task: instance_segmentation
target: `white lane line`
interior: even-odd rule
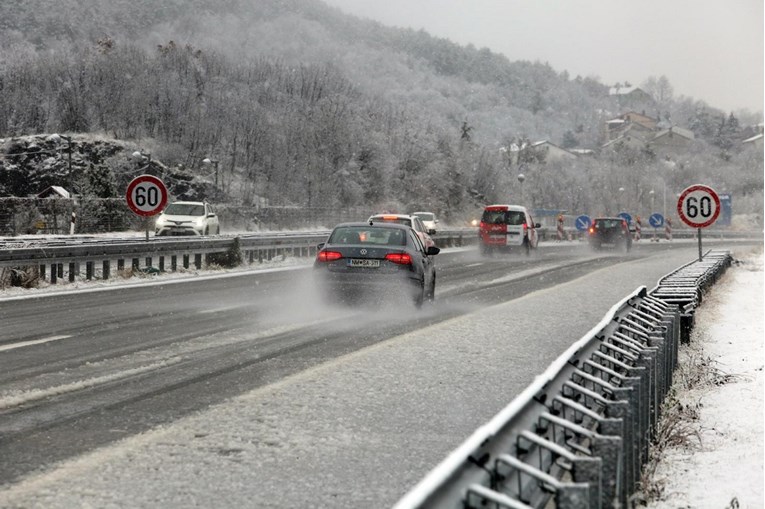
[[[27,346],[35,345],[64,339],[71,337],[71,335],[60,335],[58,336],[53,336],[37,340],[15,343],[4,345],[0,345],[0,351],[10,350]]]
[[[50,397],[66,394],[127,378],[143,374],[181,362],[181,358],[176,357],[148,365],[112,374],[83,380],[67,384],[41,389],[33,389],[25,391],[16,391],[8,394],[0,393],[0,410],[4,410],[27,403]]]
[[[483,262],[479,262],[477,263],[469,264],[465,266],[466,268],[478,266],[485,264]]]
[[[250,304],[240,304],[238,305],[234,305],[222,307],[211,309],[202,310],[198,311],[198,314],[206,314],[222,312],[229,311],[242,308],[247,306]]]

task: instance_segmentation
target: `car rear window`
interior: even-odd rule
[[[417,213],[415,215],[424,221],[434,221],[435,218],[433,213]]]
[[[599,229],[606,229],[617,228],[622,225],[622,220],[618,219],[599,219],[595,221],[595,227]]]
[[[489,224],[523,225],[525,221],[525,214],[521,211],[484,210],[482,218],[482,222]]]
[[[406,245],[406,231],[398,228],[384,228],[379,227],[375,228],[360,226],[353,227],[338,227],[333,231],[328,240],[328,244],[378,245],[401,246]]]

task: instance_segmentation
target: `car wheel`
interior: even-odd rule
[[[209,235],[209,226],[206,226],[204,230],[203,236],[204,235],[206,236]]]
[[[526,256],[530,256],[530,252],[531,248],[528,238],[525,238],[523,242],[523,249]]]
[[[414,304],[416,308],[421,308],[425,299],[426,293],[425,287],[424,285],[424,281],[423,281],[420,286],[420,287],[417,292],[414,299]]]
[[[427,298],[428,302],[432,303],[435,299],[436,278],[434,274],[433,278]]]
[[[220,233],[220,226],[217,226],[216,231],[216,235],[219,235]]]

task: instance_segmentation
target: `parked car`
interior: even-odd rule
[[[205,202],[192,202],[180,201],[169,204],[157,218],[155,222],[155,236],[192,235],[207,235],[220,233],[220,226],[218,217],[209,203]]]
[[[385,222],[401,224],[411,227],[415,231],[426,248],[435,246],[435,243],[430,236],[427,229],[420,218],[414,215],[396,214],[378,214],[369,217],[368,222]]]
[[[631,249],[632,243],[632,236],[627,221],[620,217],[604,217],[593,219],[588,231],[588,235],[590,246],[597,251],[604,247],[612,247],[627,252]]]
[[[320,290],[332,299],[350,303],[368,299],[381,300],[396,300],[403,296],[411,301],[418,308],[426,301],[433,301],[435,297],[436,269],[432,258],[441,250],[434,246],[426,248],[411,227],[391,222],[371,223],[344,223],[336,226],[325,243],[320,244],[313,267],[315,280]]]
[[[420,218],[428,234],[432,235],[436,233],[436,228],[439,221],[433,212],[418,211],[410,214],[419,218]]]
[[[502,251],[521,250],[527,254],[538,247],[538,235],[537,230],[541,225],[534,222],[529,212],[525,207],[516,205],[496,204],[484,207],[479,227],[479,243],[482,254],[490,254],[495,251],[504,250]]]

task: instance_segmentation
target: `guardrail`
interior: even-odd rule
[[[144,239],[58,239],[41,244],[13,243],[6,242],[0,249],[0,267],[38,267],[40,278],[56,284],[66,274],[70,282],[76,281],[84,264],[86,279],[100,278],[109,280],[114,263],[118,272],[130,267],[135,270],[150,269],[175,271],[180,267],[201,269],[206,255],[239,251],[243,259],[250,263],[261,262],[281,256],[315,256],[317,245],[328,237],[329,230],[306,233],[244,234],[232,237],[153,237],[148,242]],[[478,240],[473,229],[442,230],[432,238],[441,247],[461,246]]]
[[[731,263],[730,253],[709,251],[701,261],[692,262],[661,278],[656,288],[649,292],[642,286],[614,306],[597,326],[565,352],[536,380],[492,420],[480,428],[396,504],[395,509],[430,508],[599,508],[626,507],[630,494],[636,489],[642,467],[648,459],[648,447],[656,428],[661,404],[671,385],[681,336],[681,314],[692,313],[702,294]]]

